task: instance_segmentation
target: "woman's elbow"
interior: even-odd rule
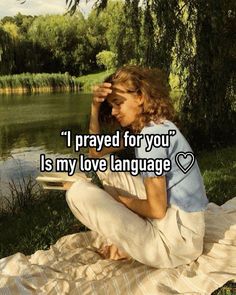
[[[166,215],[166,210],[161,213],[160,214],[158,218],[161,219],[165,217]]]
[[[166,213],[167,212],[163,212],[156,214],[154,218],[157,219],[161,219],[165,217]]]
[[[157,210],[154,211],[152,215],[154,216],[151,218],[157,219],[161,219],[165,217],[167,210],[167,208],[160,208],[157,212]]]

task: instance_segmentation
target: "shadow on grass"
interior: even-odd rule
[[[224,203],[228,200],[236,196],[236,185],[235,187],[236,179],[236,147],[235,146],[208,152],[203,152],[197,157],[200,169],[202,173],[207,194],[210,202],[214,202],[218,205],[222,205]]]

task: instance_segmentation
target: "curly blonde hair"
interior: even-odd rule
[[[125,66],[119,69],[113,74],[106,78],[103,82],[109,82],[113,85],[122,84],[127,90],[127,92],[134,92],[138,95],[143,95],[144,99],[144,102],[142,106],[142,112],[132,125],[132,130],[136,133],[141,131],[144,126],[147,126],[150,121],[154,121],[156,123],[161,123],[165,118],[173,122],[177,123],[177,117],[169,95],[169,88],[167,76],[159,69],[151,69],[133,65],[131,66]],[[100,118],[100,122],[107,122],[111,123],[115,121],[115,119],[111,114],[111,108],[105,99],[101,106],[99,120]]]

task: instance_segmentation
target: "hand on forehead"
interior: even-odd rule
[[[131,90],[124,86],[119,84],[120,85],[115,85],[111,87],[112,91],[112,93],[107,96],[107,99],[110,103],[116,100],[125,101],[127,99],[126,95],[132,93],[136,92],[132,90]]]
[[[107,96],[107,100],[110,104],[111,103],[117,100],[123,101],[125,100],[125,96],[124,95],[128,92],[122,88],[122,89],[115,86],[113,86],[112,89],[112,93]]]

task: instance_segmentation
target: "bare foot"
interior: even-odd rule
[[[106,245],[101,247],[98,251],[103,258],[107,259],[116,260],[129,259],[132,257],[127,254],[124,253],[120,250],[113,244],[111,245]]]

